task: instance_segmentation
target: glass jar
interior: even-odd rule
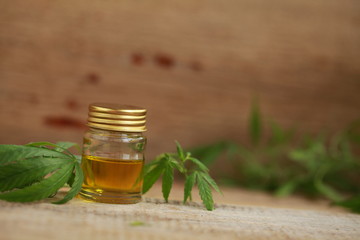
[[[83,199],[91,201],[109,203],[136,203],[141,201],[142,179],[142,174],[144,163],[144,152],[146,144],[146,137],[142,134],[146,130],[145,125],[146,109],[134,106],[96,103],[89,106],[88,130],[84,135],[83,148],[82,167],[84,174],[84,182],[79,195]]]

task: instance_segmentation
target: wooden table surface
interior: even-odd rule
[[[341,240],[352,239],[356,240],[360,239],[360,215],[350,213],[338,207],[332,207],[325,201],[312,202],[298,197],[293,197],[281,199],[262,193],[230,188],[223,188],[224,196],[214,195],[217,205],[214,211],[206,211],[196,197],[192,203],[185,205],[181,204],[182,191],[180,185],[175,185],[171,197],[170,204],[162,203],[160,186],[156,185],[144,198],[142,203],[131,205],[119,205],[95,203],[89,203],[76,198],[64,205],[55,205],[47,202],[35,203],[11,203],[0,201],[0,240],[34,239],[38,240],[47,239],[99,239],[103,240],[110,239],[150,239],[158,240],[165,239],[218,239],[314,239],[319,240],[324,239]]]

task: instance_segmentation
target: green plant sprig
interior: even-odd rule
[[[222,141],[192,149],[193,155],[201,159],[206,166],[210,167],[218,158],[222,157],[232,166],[233,172],[225,172],[222,182],[247,188],[271,192],[278,196],[285,196],[296,193],[304,195],[311,198],[318,197],[326,198],[334,204],[348,208],[354,212],[360,213],[360,159],[358,154],[360,145],[360,121],[353,122],[343,131],[334,136],[330,137],[323,134],[302,135],[296,134],[293,128],[283,128],[274,121],[270,122],[268,132],[264,131],[265,126],[257,101],[252,107],[250,112],[248,126],[249,139],[246,144],[229,141]]]
[[[214,209],[214,203],[211,188],[220,193],[222,193],[216,183],[209,174],[209,169],[199,160],[191,156],[191,153],[184,151],[179,143],[176,141],[177,153],[165,153],[158,156],[151,162],[144,167],[144,174],[143,193],[146,193],[162,175],[162,192],[165,200],[167,203],[174,180],[174,170],[178,170],[185,178],[184,191],[184,197],[183,201],[185,204],[188,200],[192,200],[191,192],[195,184],[198,186],[200,196],[206,209],[210,211]]]
[[[70,188],[64,198],[52,203],[59,204],[66,203],[78,194],[81,188],[84,179],[84,175],[80,165],[80,157],[69,152],[68,148],[76,147],[80,150],[77,144],[70,142],[59,142],[55,144],[48,142],[35,142],[24,145],[0,145],[0,199],[13,202],[31,202],[49,198],[54,196],[60,188],[67,184]],[[214,180],[210,177],[208,168],[200,161],[192,156],[189,152],[184,152],[180,144],[176,142],[177,146],[177,153],[165,153],[158,156],[155,160],[144,167],[144,176],[143,193],[147,192],[162,175],[162,193],[167,203],[174,179],[174,170],[176,169],[186,177],[184,191],[184,203],[191,198],[191,192],[194,185],[197,184],[200,196],[208,210],[214,210],[214,202],[212,196],[211,188],[221,192]],[[193,163],[190,167],[188,163]]]
[[[0,145],[0,199],[15,202],[30,202],[45,199],[55,195],[61,187],[67,184],[71,187],[64,198],[52,203],[59,204],[66,203],[74,197],[80,191],[84,176],[79,163],[79,157],[70,153],[68,149],[72,147],[78,147],[75,143],[67,142],[59,142],[55,144],[47,142],[37,142],[24,145]]]

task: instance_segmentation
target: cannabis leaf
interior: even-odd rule
[[[232,166],[233,171],[222,173],[227,178],[221,179],[223,183],[254,189],[272,192],[278,196],[286,196],[299,193],[312,198],[319,197],[325,198],[335,204],[348,208],[353,211],[360,213],[360,159],[359,155],[360,149],[360,119],[352,123],[342,131],[335,135],[329,136],[321,133],[315,134],[297,133],[294,128],[285,128],[273,121],[266,122],[262,117],[258,103],[254,100],[249,116],[248,129],[249,135],[248,144],[229,141],[221,141],[191,149],[192,155],[201,160],[209,168],[220,156]],[[185,190],[184,201],[191,197],[191,189],[198,177],[197,175],[187,175],[185,182]],[[202,192],[207,192],[204,187]]]
[[[185,184],[184,189],[184,198],[183,202],[185,203],[189,197],[190,200],[192,200],[191,192],[196,180],[196,172],[194,172],[189,175],[186,176]]]
[[[168,153],[162,154],[155,158],[155,160],[146,165],[144,169],[144,176],[143,193],[146,193],[158,179],[162,176],[162,192],[165,200],[167,203],[174,179],[174,170],[177,170],[185,176],[184,195],[184,204],[189,198],[191,201],[191,193],[194,185],[196,184],[199,190],[199,194],[207,210],[214,210],[214,203],[211,188],[220,193],[222,193],[216,183],[209,174],[209,169],[198,159],[191,156],[191,153],[184,151],[180,144],[176,142],[177,153]]]
[[[52,203],[60,204],[65,203],[73,198],[80,190],[84,177],[77,156],[75,156],[68,151],[68,148],[78,146],[74,143],[68,142],[60,142],[56,144],[45,142],[37,142],[24,145],[0,145],[0,199],[15,202],[28,202],[35,201],[47,198],[53,195],[62,187],[67,183],[72,187],[64,198]]]

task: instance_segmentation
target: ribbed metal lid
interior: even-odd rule
[[[88,126],[91,127],[106,130],[116,131],[133,132],[142,132],[146,131],[146,109],[137,106],[125,105],[106,103],[94,103],[89,105]]]

